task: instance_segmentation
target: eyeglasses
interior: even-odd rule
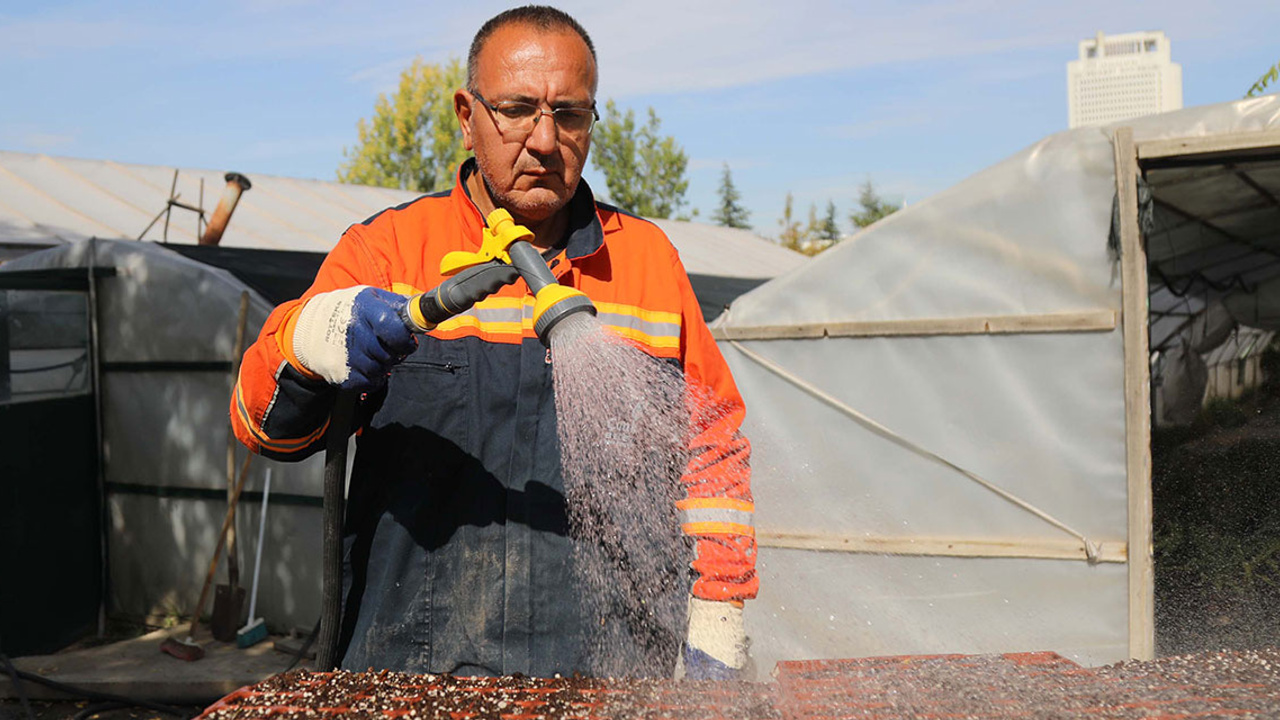
[[[574,140],[581,140],[589,135],[595,122],[600,119],[594,103],[589,107],[562,107],[549,111],[532,104],[518,101],[502,101],[490,104],[478,91],[470,90],[471,94],[492,113],[498,130],[505,136],[511,135],[522,141],[531,135],[539,120],[545,115],[550,115],[555,126],[561,135]]]

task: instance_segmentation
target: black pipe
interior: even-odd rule
[[[351,391],[339,391],[331,415],[329,428],[326,435],[326,447],[324,477],[322,608],[315,669],[321,671],[335,670],[339,661],[337,655],[341,617],[342,563],[342,534],[345,511],[345,495],[347,451],[353,416],[358,394]]]

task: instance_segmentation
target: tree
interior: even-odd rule
[[[785,202],[783,216],[778,222],[782,229],[779,235],[779,241],[785,247],[798,252],[802,252],[806,243],[805,233],[801,228],[798,221],[793,220],[793,195],[788,191]]]
[[[1269,84],[1277,81],[1280,77],[1280,63],[1278,63],[1267,70],[1251,87],[1245,96],[1246,98],[1255,97],[1262,95]]]
[[[819,233],[819,239],[828,247],[837,243],[840,239],[840,232],[836,216],[836,207],[834,201],[829,200],[826,215],[822,223]]]
[[[824,223],[819,219],[815,203],[811,203],[807,215],[807,223],[804,230],[806,245],[807,250],[817,250],[816,245],[816,241],[820,241]]]
[[[426,192],[451,188],[458,166],[469,156],[462,143],[459,126],[453,108],[453,92],[465,83],[465,68],[458,59],[452,59],[442,65],[427,63],[418,57],[401,74],[398,88],[392,98],[380,93],[371,120],[362,119],[357,123],[358,141],[354,147],[344,149],[345,162],[338,168],[338,181]]]
[[[720,199],[720,205],[711,218],[719,225],[733,228],[748,229],[752,226],[747,222],[750,212],[739,204],[740,196],[733,183],[729,167],[726,162],[723,167],[722,181],[718,192]]]
[[[897,211],[899,206],[886,202],[877,194],[871,181],[868,179],[861,187],[859,197],[859,203],[861,211],[852,213],[849,220],[858,228],[864,228],[885,217]]]
[[[605,116],[594,131],[592,159],[594,167],[604,173],[610,199],[623,209],[644,217],[669,218],[686,202],[684,196],[689,184],[685,176],[688,160],[687,155],[671,136],[660,136],[661,121],[652,107],[648,108],[648,122],[641,128],[637,128],[634,111],[630,109],[621,116],[614,101],[608,100]]]

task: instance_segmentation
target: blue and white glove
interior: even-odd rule
[[[729,680],[738,679],[747,662],[747,639],[745,633],[742,608],[729,602],[708,601],[691,596],[689,604],[689,627],[684,652],[685,678],[695,680]]]
[[[407,300],[404,296],[370,286],[357,286],[319,294],[309,299],[299,312],[292,338],[292,349],[297,360],[308,370],[342,389],[369,392],[384,386],[392,368],[415,350],[416,340],[402,318]]]

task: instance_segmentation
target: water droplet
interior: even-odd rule
[[[680,585],[674,576],[690,562],[674,504],[682,495],[681,475],[689,462],[690,428],[706,427],[717,419],[707,393],[686,386],[683,374],[674,365],[655,358],[605,328],[596,318],[580,312],[564,318],[551,335],[552,372],[563,475],[571,529],[576,536],[596,541],[575,543],[573,566],[585,609],[601,621],[588,624],[599,629],[589,641],[593,672],[606,676],[633,672],[643,640],[630,636],[631,630],[606,621],[605,613],[621,606],[643,615],[663,635],[681,641],[688,598],[670,589]],[[607,392],[601,389],[602,378],[608,378]]]

